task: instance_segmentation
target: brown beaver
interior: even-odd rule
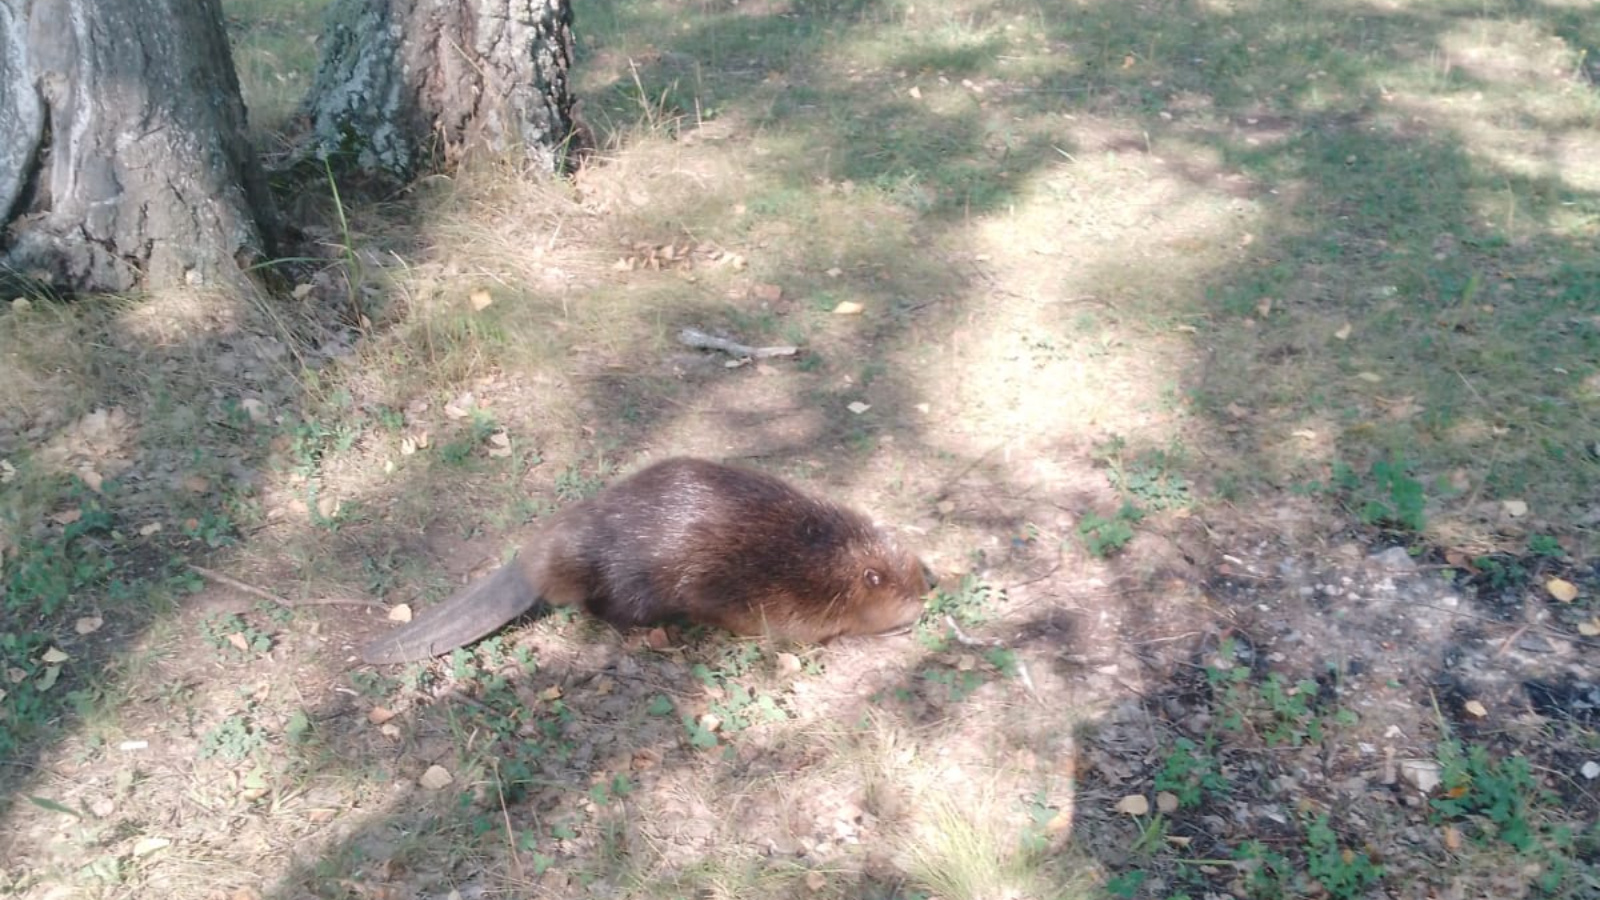
[[[552,516],[511,562],[362,650],[368,663],[392,663],[436,656],[486,636],[543,601],[552,605],[580,605],[618,628],[652,624],[676,615],[738,633],[821,643],[840,636],[882,634],[906,628],[920,616],[930,581],[925,567],[859,513],[804,494],[773,476],[702,460],[680,458],[659,462]]]

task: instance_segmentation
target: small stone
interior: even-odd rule
[[[1378,566],[1391,571],[1402,572],[1414,572],[1417,567],[1416,561],[1407,551],[1405,547],[1395,546],[1369,556],[1369,561]]]

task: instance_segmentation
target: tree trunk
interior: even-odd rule
[[[271,251],[272,203],[246,133],[246,118],[218,0],[0,0],[0,222],[0,263],[60,287],[81,291],[123,291],[138,286],[238,283],[242,265]]]
[[[454,163],[469,152],[514,153],[532,169],[549,173],[563,170],[573,129],[569,76],[572,49],[570,0],[335,0],[324,36],[324,54],[303,112],[310,119],[309,149],[367,172],[382,172],[406,181],[418,173]]]

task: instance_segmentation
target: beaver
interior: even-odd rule
[[[820,643],[845,635],[874,635],[906,630],[920,615],[932,580],[924,564],[859,513],[805,494],[772,475],[698,459],[676,458],[659,462],[548,518],[513,560],[402,627],[364,646],[362,656],[368,663],[393,663],[433,657],[483,638],[542,602],[555,606],[577,606],[620,629],[657,623],[674,616],[741,634]]]

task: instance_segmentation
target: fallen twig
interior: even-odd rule
[[[682,343],[693,348],[719,350],[737,358],[750,358],[757,359],[781,356],[794,356],[799,352],[799,348],[794,346],[751,347],[731,340],[717,337],[687,326],[679,332],[678,339]]]
[[[380,607],[384,604],[373,600],[348,598],[311,598],[295,601],[291,601],[245,583],[219,572],[192,564],[187,564],[189,569],[204,577],[216,582],[287,608],[294,608],[303,606],[342,605]]]
[[[1004,644],[997,640],[988,640],[973,638],[965,634],[952,616],[947,614],[944,619],[959,644],[970,647],[994,647],[1005,648]],[[1024,661],[1020,656],[1015,656],[1014,661],[1017,668],[1018,678],[1029,694],[1037,701],[1042,702]]]

